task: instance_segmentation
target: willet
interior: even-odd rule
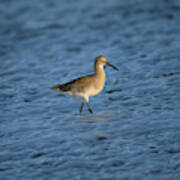
[[[95,72],[94,74],[89,75],[78,78],[67,83],[55,85],[51,88],[67,95],[74,96],[80,98],[82,101],[82,103],[80,107],[80,113],[82,112],[84,105],[86,102],[89,112],[92,113],[93,113],[92,109],[90,107],[89,102],[89,98],[90,96],[94,96],[101,92],[103,90],[105,82],[105,76],[104,67],[105,65],[110,66],[116,70],[118,70],[118,68],[108,62],[107,63],[106,57],[102,56],[98,56],[95,60],[94,66]]]

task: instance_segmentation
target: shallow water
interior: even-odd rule
[[[85,1],[81,0],[75,1],[55,0],[33,1],[14,0],[12,1],[3,1],[0,6],[0,104],[0,179],[6,180],[19,179],[41,179],[45,180],[66,179],[117,179],[124,180],[128,179],[139,180],[149,179],[180,180],[180,34],[180,0],[161,0],[157,1],[129,0],[123,1],[113,0],[109,1],[99,0]],[[102,93],[95,97],[89,98],[94,114],[90,114],[85,107],[83,114],[79,115],[80,100],[65,96],[49,89],[53,84],[65,82],[80,76],[93,72],[94,57],[101,54],[105,55],[109,61],[121,70],[118,72],[106,67],[107,79],[106,86]]]

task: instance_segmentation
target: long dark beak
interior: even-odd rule
[[[110,63],[108,62],[105,63],[107,64],[105,65],[110,66],[114,69],[118,71],[119,71],[119,69]]]

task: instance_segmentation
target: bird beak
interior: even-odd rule
[[[118,71],[119,69],[113,65],[108,62],[105,63],[107,64],[105,65],[110,66],[114,69]]]

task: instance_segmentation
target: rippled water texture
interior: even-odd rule
[[[52,0],[33,0],[29,1],[21,0],[8,0],[0,2],[0,179],[5,180],[19,179],[28,180],[62,180],[67,179],[80,180],[101,180],[180,180],[180,175],[180,0],[152,0],[148,1],[140,0],[75,0]],[[93,72],[94,58],[101,54],[105,55],[109,61],[120,69],[119,73],[110,68],[106,68],[107,79],[105,89],[98,96],[90,98],[90,104],[95,114],[90,114],[86,107],[81,115],[79,115],[80,101],[75,98],[67,97],[50,89],[52,85],[65,82],[83,75]]]

